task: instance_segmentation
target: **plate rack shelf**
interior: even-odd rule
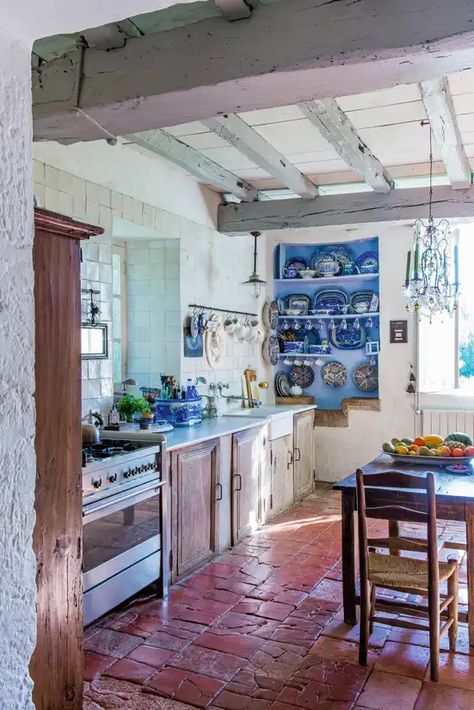
[[[290,315],[280,311],[277,321],[277,334],[304,341],[306,353],[283,352],[283,345],[280,339],[282,351],[274,372],[285,372],[291,382],[299,379],[292,374],[294,360],[309,363],[314,373],[314,382],[302,390],[304,395],[313,396],[319,409],[341,409],[343,400],[355,397],[377,399],[379,394],[376,376],[379,362],[380,325],[379,242],[377,236],[365,239],[330,243],[290,243],[277,245],[274,255],[274,298],[280,304],[288,304],[288,298],[301,296],[303,301],[309,302],[308,312],[295,313],[294,300],[290,308]],[[301,268],[316,271],[319,259],[326,254],[341,257],[340,267],[342,272],[344,255],[348,255],[344,269],[361,272],[338,275],[331,274],[312,278],[296,278],[288,270],[297,261],[297,271]],[[316,297],[323,298],[331,291],[331,298],[337,292],[343,301],[338,312],[309,313],[313,309]],[[373,302],[362,312],[358,312],[357,298],[363,299],[367,293],[373,294]],[[335,361],[341,365],[342,376],[331,378],[326,366]],[[328,344],[330,353],[308,353],[309,344]],[[349,333],[356,331],[353,341],[345,339],[346,324]],[[372,255],[372,264],[363,263],[366,254]],[[311,323],[311,328],[305,329],[306,322]]]

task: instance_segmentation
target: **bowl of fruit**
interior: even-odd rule
[[[474,458],[474,448],[472,440],[467,434],[460,432],[455,432],[444,438],[436,434],[413,438],[405,437],[401,439],[393,438],[383,444],[382,451],[392,457],[394,461],[414,464],[427,464],[426,458],[430,458],[430,465],[463,464],[471,465]]]

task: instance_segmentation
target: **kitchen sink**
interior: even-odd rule
[[[227,412],[222,416],[227,417],[233,417],[257,419],[263,419],[268,420],[269,439],[273,440],[292,433],[293,429],[293,412],[286,409],[281,410],[279,407],[267,407],[269,406],[250,409],[241,409]]]

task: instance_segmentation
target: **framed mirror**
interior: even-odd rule
[[[108,355],[108,326],[104,323],[100,323],[93,325],[86,323],[81,323],[81,359],[107,359]]]

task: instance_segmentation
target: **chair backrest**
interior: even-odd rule
[[[421,475],[417,475],[395,471],[367,474],[358,468],[356,473],[358,521],[359,525],[359,547],[361,583],[366,582],[368,578],[368,558],[369,548],[380,546],[391,547],[388,543],[384,545],[384,538],[370,539],[367,532],[367,518],[373,518],[396,521],[400,520],[425,524],[427,528],[427,540],[419,545],[413,543],[408,549],[426,551],[428,556],[428,574],[429,590],[435,590],[439,588],[438,548],[437,541],[436,514],[435,479],[433,473],[427,472]],[[410,505],[401,504],[396,499],[402,497],[405,501],[408,495],[413,489],[413,501]]]

